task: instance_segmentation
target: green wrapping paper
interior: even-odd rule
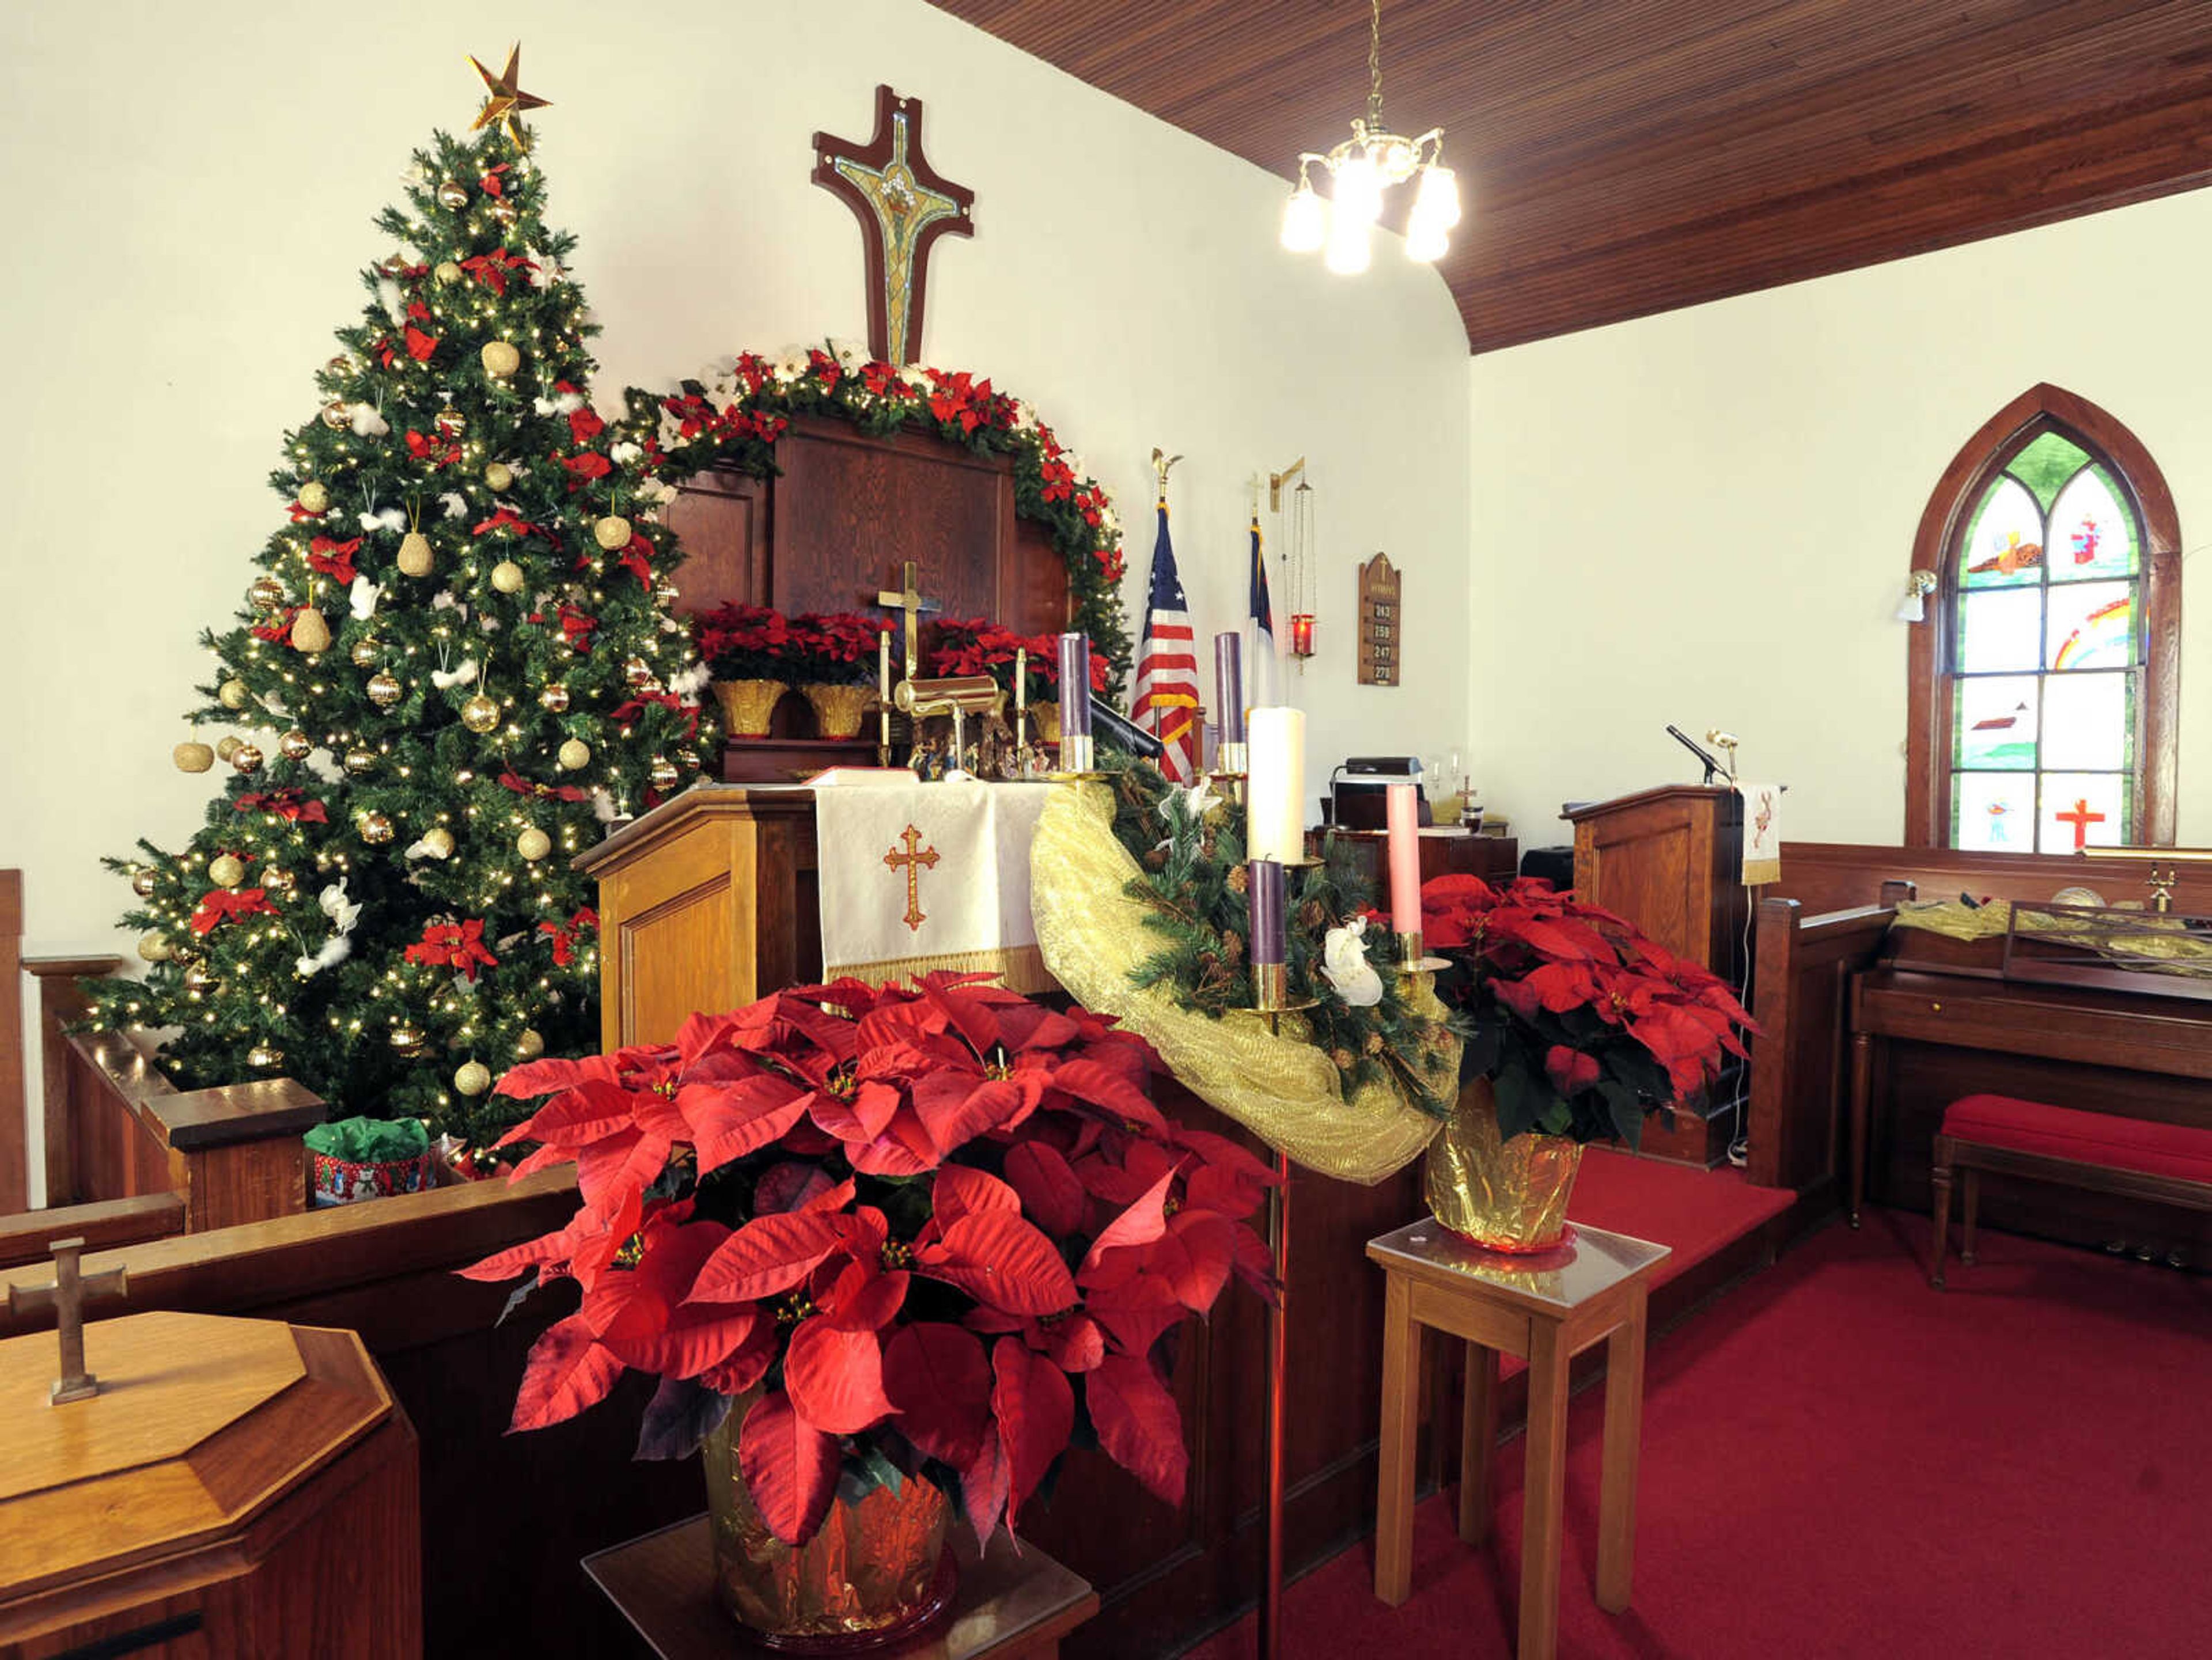
[[[308,1152],[350,1163],[362,1164],[394,1163],[418,1158],[428,1151],[428,1134],[419,1120],[386,1121],[356,1116],[313,1127],[301,1137]]]

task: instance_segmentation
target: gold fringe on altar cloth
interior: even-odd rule
[[[1144,925],[1145,906],[1124,891],[1139,870],[1111,830],[1112,802],[1106,786],[1084,783],[1057,790],[1039,818],[1031,853],[1031,911],[1045,964],[1061,986],[1087,1008],[1116,1017],[1125,1027],[1152,1043],[1182,1085],[1307,1169],[1335,1178],[1373,1185],[1419,1157],[1441,1126],[1383,1082],[1343,1095],[1335,1066],[1305,1038],[1303,1019],[1285,1015],[1279,1037],[1257,1018],[1233,1015],[1220,1020],[1182,1009],[1168,987],[1138,988],[1128,978],[1131,970],[1159,947],[1159,936]],[[1442,1018],[1442,1006],[1424,986],[1425,1011]],[[1449,1064],[1456,1071],[1458,1042],[1452,1040]]]
[[[1008,988],[1029,996],[1059,990],[1058,983],[1048,970],[1039,946],[1032,946],[940,953],[864,964],[842,964],[824,970],[827,979],[853,978],[875,987],[912,981],[932,971],[995,974]]]

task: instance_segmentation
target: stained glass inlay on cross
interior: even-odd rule
[[[1977,850],[2069,852],[2083,844],[2121,844],[2136,839],[2134,770],[2140,739],[2143,660],[2142,531],[2136,510],[2109,465],[2063,433],[2046,429],[2021,448],[1982,493],[1959,544],[1948,586],[1952,846]]]
[[[938,235],[973,235],[973,192],[938,174],[923,154],[921,100],[900,98],[888,84],[878,88],[876,132],[866,146],[817,131],[813,137],[817,161],[811,178],[851,205],[860,222],[866,257],[870,349],[874,356],[900,366],[916,361],[921,350],[929,252]]]

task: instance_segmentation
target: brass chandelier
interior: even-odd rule
[[[1448,252],[1448,234],[1462,217],[1455,174],[1441,161],[1443,129],[1435,127],[1411,139],[1389,131],[1382,119],[1380,59],[1380,0],[1370,0],[1370,91],[1366,117],[1351,121],[1352,137],[1323,155],[1307,151],[1299,156],[1299,179],[1285,206],[1281,231],[1281,244],[1294,253],[1325,249],[1325,263],[1331,271],[1349,275],[1366,271],[1370,262],[1372,228],[1382,214],[1385,190],[1411,179],[1419,179],[1407,223],[1406,253],[1416,261],[1434,262]],[[1326,199],[1314,191],[1310,171],[1319,162],[1332,176],[1332,194]]]

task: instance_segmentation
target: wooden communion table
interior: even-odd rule
[[[1468,1341],[1468,1360],[1459,1524],[1462,1539],[1479,1545],[1488,1536],[1500,1353],[1524,1358],[1529,1369],[1518,1651],[1521,1660],[1547,1660],[1555,1653],[1570,1368],[1573,1354],[1602,1339],[1608,1343],[1595,1601],[1607,1613],[1622,1613],[1630,1603],[1648,1287],[1652,1272],[1670,1248],[1592,1227],[1577,1227],[1559,1250],[1522,1257],[1485,1251],[1427,1218],[1370,1241],[1366,1252],[1387,1274],[1376,1566],[1376,1595],[1395,1607],[1409,1596],[1423,1329],[1431,1327]]]

